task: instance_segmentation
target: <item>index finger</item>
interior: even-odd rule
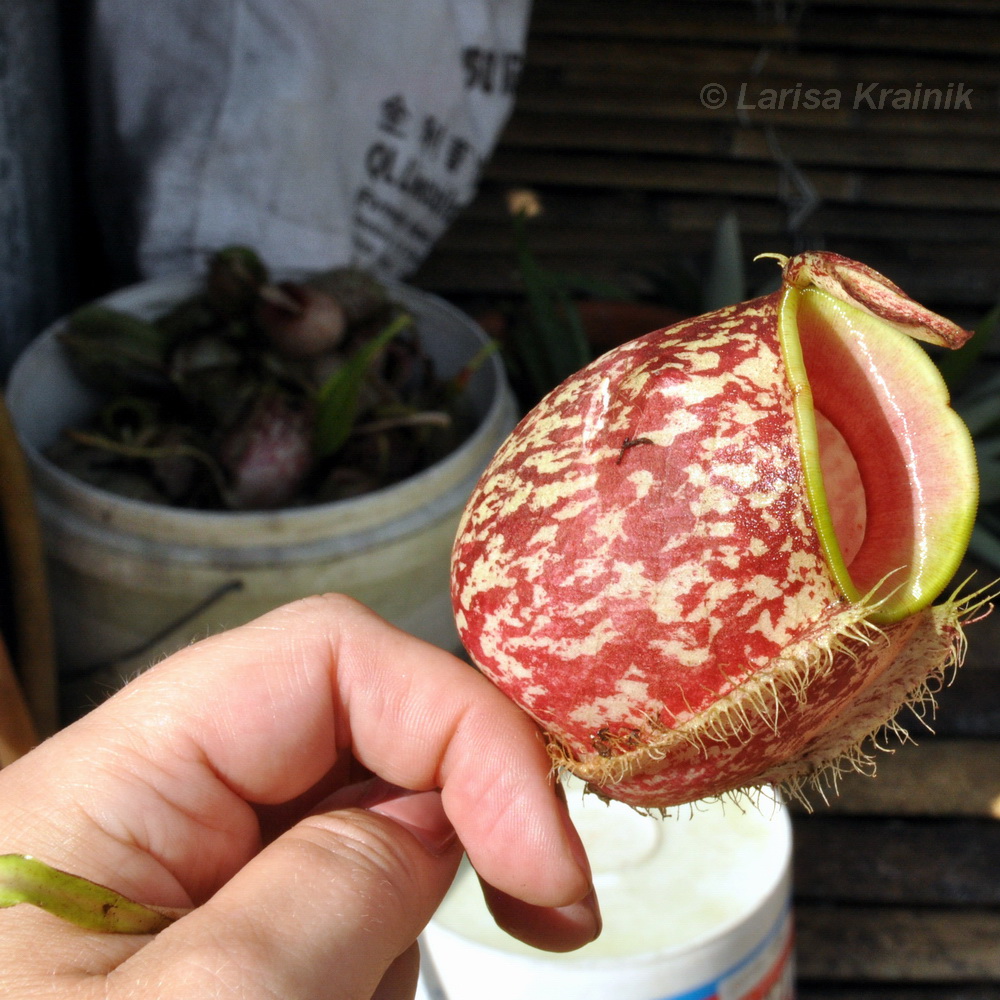
[[[444,651],[404,634],[348,598],[328,596],[302,600],[174,654],[83,720],[78,740],[98,726],[104,741],[115,740],[139,757],[133,764],[136,782],[155,782],[160,798],[190,812],[197,788],[223,784],[237,797],[255,804],[278,804],[304,794],[350,754],[388,782],[419,791],[440,786],[446,811],[480,876],[504,892],[538,906],[562,906],[582,899],[590,887],[580,844],[553,789],[548,758],[534,724],[474,669]],[[160,843],[171,823],[150,823],[147,816],[135,816],[129,833],[155,857],[169,859],[168,866],[183,883],[186,867],[206,868],[205,844],[194,837]],[[128,803],[118,789],[115,800]]]

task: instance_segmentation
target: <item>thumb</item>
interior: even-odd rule
[[[156,982],[164,995],[180,1000],[208,996],[224,1000],[253,996],[279,996],[286,1000],[332,1000],[372,996],[389,967],[410,948],[439,904],[455,875],[463,851],[442,808],[439,791],[409,792],[375,779],[339,792],[315,812],[265,848],[206,903],[171,926],[126,964],[142,983]],[[403,960],[393,970],[412,968],[412,963]]]

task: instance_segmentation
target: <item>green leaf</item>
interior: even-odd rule
[[[746,284],[744,272],[744,256],[738,218],[735,212],[730,211],[719,220],[715,229],[711,267],[706,281],[702,306],[708,312],[743,301],[746,297]]]
[[[342,447],[349,436],[357,418],[358,402],[362,385],[369,368],[377,356],[392,339],[413,324],[412,316],[400,314],[356,353],[346,364],[328,379],[319,392],[315,444],[317,453],[322,457],[332,455]]]
[[[517,360],[531,382],[534,395],[540,397],[589,362],[592,356],[579,316],[568,290],[556,274],[548,271],[539,264],[528,243],[525,216],[518,214],[513,217],[517,265],[523,282],[530,316],[530,325],[526,328],[515,329]]]
[[[91,930],[114,933],[155,934],[172,922],[173,917],[154,909],[135,902],[101,885],[52,867],[32,857],[14,854],[0,855],[0,907],[8,907],[23,903],[35,906],[76,925]]]
[[[582,295],[587,297],[617,301],[634,301],[636,297],[634,293],[622,283],[612,280],[589,276],[579,272],[563,271],[552,271],[554,278],[565,288],[575,294]]]
[[[500,345],[498,341],[492,339],[477,350],[476,354],[444,385],[444,395],[446,399],[451,399],[461,394],[478,370],[487,362],[490,357],[500,349]]]
[[[127,313],[98,304],[90,304],[73,312],[59,338],[75,371],[88,386],[112,391],[121,391],[164,379],[168,338],[156,325]]]

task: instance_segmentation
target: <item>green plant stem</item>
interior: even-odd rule
[[[445,394],[453,399],[462,393],[476,373],[500,347],[499,341],[491,339],[488,343],[484,344],[468,362],[446,383]]]
[[[540,396],[588,363],[591,353],[578,313],[567,290],[555,277],[540,266],[530,248],[527,237],[527,220],[523,213],[513,215],[513,226],[517,264],[522,278],[531,319],[531,328],[518,338],[516,349],[521,363],[536,395]]]
[[[354,435],[374,434],[404,428],[423,427],[421,426],[444,428],[450,427],[453,421],[450,415],[442,411],[429,411],[424,411],[382,418],[354,426],[351,432]]]
[[[0,855],[0,907],[8,907],[24,903],[40,908],[51,914],[85,929],[110,933],[141,934],[155,934],[170,924],[176,916],[142,905],[98,884],[52,867],[33,857],[15,854]]]
[[[151,460],[179,457],[191,458],[204,464],[207,469],[220,496],[225,496],[228,488],[222,470],[208,453],[192,445],[182,444],[159,446],[146,446],[117,441],[92,432],[74,429],[65,431],[68,437],[84,445],[105,450],[124,457]]]

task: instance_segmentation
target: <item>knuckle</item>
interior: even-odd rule
[[[395,835],[392,821],[378,817],[362,809],[348,809],[337,812],[314,816],[300,823],[294,834],[298,849],[309,854],[315,863],[334,868],[342,880],[342,887],[354,892],[371,906],[373,891],[383,898],[376,905],[403,906],[418,890],[419,871],[421,867],[419,853],[409,851],[406,839]]]

